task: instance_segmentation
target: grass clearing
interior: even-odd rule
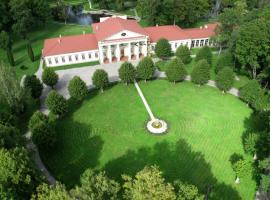
[[[231,95],[221,93],[218,89],[205,86],[199,87],[189,82],[185,82],[174,85],[165,80],[157,80],[140,84],[141,88],[145,95],[154,114],[158,117],[167,121],[169,126],[169,131],[167,135],[159,136],[150,135],[144,127],[149,117],[133,85],[126,86],[122,84],[118,84],[108,89],[102,94],[98,94],[94,90],[81,105],[72,104],[70,114],[66,117],[57,122],[58,143],[54,149],[50,152],[41,151],[42,158],[52,173],[58,180],[62,181],[70,187],[77,183],[81,174],[86,168],[104,169],[110,177],[120,180],[123,173],[133,175],[147,165],[158,164],[169,182],[178,179],[197,185],[201,192],[205,192],[206,186],[213,186],[212,199],[252,199],[255,192],[255,182],[250,177],[244,178],[238,186],[234,184],[235,175],[232,169],[229,159],[232,154],[239,153],[251,160],[244,152],[241,138],[243,133],[252,128],[252,110],[238,99]]]

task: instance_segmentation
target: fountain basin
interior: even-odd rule
[[[166,132],[168,128],[167,123],[163,120],[157,119],[154,119],[150,120],[147,124],[147,128],[150,133],[155,134],[162,134]]]

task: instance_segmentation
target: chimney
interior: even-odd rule
[[[206,29],[208,29],[208,26],[206,25],[203,27]]]
[[[59,36],[58,43],[61,44],[61,37],[62,39],[61,33]]]
[[[156,28],[157,27],[160,25],[156,24]]]

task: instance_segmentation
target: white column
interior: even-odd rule
[[[111,61],[112,63],[112,58],[111,45],[108,45],[107,50],[107,57],[110,63]]]
[[[128,43],[128,60],[131,60],[131,43]]]
[[[134,46],[134,52],[136,59],[139,59],[139,43],[137,47],[137,45]]]
[[[144,41],[144,45],[142,47],[142,53],[144,56],[145,58],[147,55],[147,41],[148,40]]]
[[[104,63],[103,49],[103,46],[100,46],[99,49],[99,57],[101,65],[103,63]]]
[[[118,43],[116,46],[116,50],[115,54],[118,62],[119,61],[120,61],[121,52],[120,51],[120,46]]]

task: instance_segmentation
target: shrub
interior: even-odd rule
[[[15,147],[19,145],[18,144],[22,142],[22,138],[19,130],[16,128],[7,124],[4,124],[0,123],[0,148],[3,148],[10,149]]]
[[[210,67],[207,61],[203,59],[204,60],[201,60],[196,63],[192,72],[191,75],[192,82],[194,82],[196,84],[202,85],[207,83],[210,78]]]
[[[223,69],[223,68],[228,67],[232,68],[233,64],[233,59],[231,54],[229,53],[224,53],[226,54],[221,54],[218,58],[216,63],[215,72],[216,74]]]
[[[43,87],[43,86],[40,80],[34,75],[27,75],[24,80],[24,87],[28,89],[30,91],[32,98],[36,99],[40,97],[42,93]]]
[[[187,72],[183,63],[179,58],[176,58],[169,62],[167,66],[166,67],[166,72],[165,72],[168,79],[170,81],[175,83],[175,82],[184,80],[184,79],[187,74]]]
[[[250,80],[247,84],[240,88],[240,98],[248,104],[253,105],[255,101],[258,96],[261,89],[259,83],[255,80]]]
[[[196,56],[195,61],[197,62],[204,59],[209,63],[210,66],[212,63],[212,54],[211,49],[207,46],[205,46],[199,50]]]
[[[48,123],[48,117],[40,111],[36,111],[31,117],[28,124],[28,128],[32,131],[34,126],[39,123],[42,122]]]
[[[163,59],[166,58],[170,57],[172,53],[171,46],[167,39],[161,38],[163,39],[160,39],[157,43],[155,48],[155,52],[157,56],[158,57]]]
[[[223,68],[217,75],[216,80],[217,87],[221,90],[224,91],[224,92],[229,90],[233,85],[234,81],[234,73],[232,69],[225,67],[227,68]]]
[[[74,76],[70,82],[69,81],[68,89],[70,96],[78,101],[82,101],[87,95],[88,91],[86,84],[80,77],[76,76],[75,77]]]
[[[138,78],[145,80],[145,81],[152,78],[154,74],[155,70],[155,66],[154,63],[150,57],[145,57],[144,59],[140,61],[137,67],[137,74]]]
[[[251,173],[251,165],[249,161],[242,159],[239,160],[232,164],[234,165],[232,166],[234,171],[235,171],[237,177],[240,178],[245,177],[249,174]]]
[[[186,46],[181,46],[177,48],[175,55],[182,60],[183,63],[186,64],[190,63],[192,61],[191,54],[191,53],[188,47]]]
[[[52,124],[43,122],[44,121],[40,121],[33,127],[32,134],[33,141],[40,147],[45,148],[52,147],[54,144],[56,140],[56,137],[54,127],[53,128]]]
[[[103,91],[103,89],[107,86],[109,85],[109,80],[108,75],[106,71],[101,69],[97,69],[99,70],[96,70],[92,78],[93,83],[97,88],[101,90],[102,93]]]
[[[259,135],[255,133],[249,133],[244,139],[243,143],[244,145],[244,149],[247,153],[252,154],[254,154],[256,151],[256,146],[258,142],[259,138]]]
[[[58,115],[62,115],[66,113],[68,107],[66,99],[55,91],[53,89],[48,95],[46,99],[45,104],[53,114]]]
[[[263,89],[260,89],[259,93],[258,91],[258,96],[257,96],[252,104],[252,107],[257,111],[268,111],[270,107],[269,97],[265,92]]]
[[[136,73],[136,71],[134,67],[131,63],[127,62],[126,62],[122,64],[119,70],[119,76],[122,81],[127,84],[130,83],[134,82]]]
[[[45,84],[53,88],[56,84],[58,80],[58,76],[54,71],[53,69],[49,68],[45,68],[42,74],[42,80],[44,83]]]

